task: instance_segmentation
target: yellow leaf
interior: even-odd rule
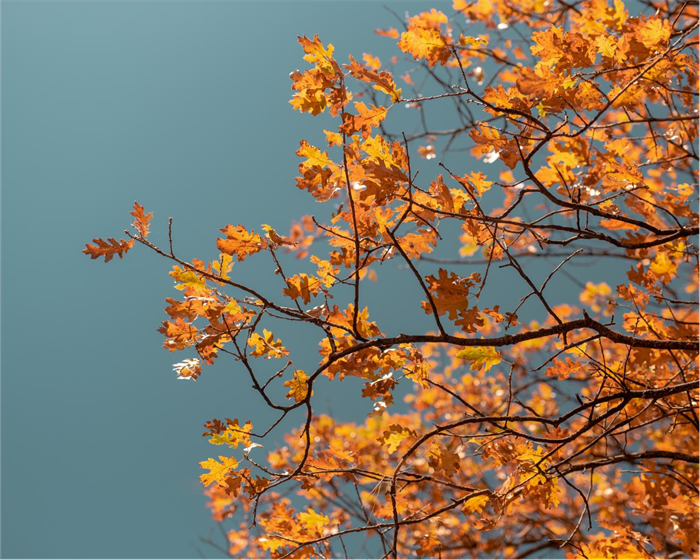
[[[248,340],[248,345],[254,348],[250,354],[255,357],[276,358],[281,358],[289,354],[289,352],[282,344],[279,338],[275,342],[273,333],[263,328],[263,334],[262,338],[258,333],[252,333]]]
[[[466,348],[456,353],[456,357],[472,362],[470,368],[472,370],[477,370],[483,367],[485,372],[495,365],[499,364],[502,360],[500,356],[494,347],[480,346],[482,347],[476,347]]]
[[[211,483],[215,482],[220,485],[224,485],[226,477],[230,471],[237,468],[238,464],[237,460],[233,457],[219,456],[220,463],[216,459],[210,458],[206,461],[200,462],[200,466],[205,469],[207,469],[211,472],[200,475],[200,479],[205,486],[209,486]]]
[[[224,312],[234,315],[235,315],[241,312],[241,308],[235,300],[231,299],[227,304],[224,309]]]
[[[175,288],[179,290],[191,289],[199,293],[208,291],[206,285],[206,281],[204,277],[191,270],[184,270],[178,266],[174,266],[172,271],[168,274],[180,283],[175,285]]]
[[[289,387],[290,389],[286,396],[287,400],[293,398],[298,403],[304,401],[307,397],[309,388],[307,380],[308,378],[304,371],[298,370],[294,372],[294,378],[284,383],[284,387]]]
[[[538,111],[538,117],[542,118],[546,116],[547,114],[546,108],[541,100],[536,107]]]
[[[306,512],[300,513],[297,516],[301,524],[305,526],[309,531],[313,531],[322,534],[324,527],[330,523],[330,519],[325,515],[317,513],[310,508]]]
[[[233,257],[230,255],[225,253],[221,253],[218,260],[212,262],[212,267],[219,275],[222,279],[226,280],[230,280],[230,276],[227,274],[232,270],[233,264]]]
[[[220,433],[214,433],[209,440],[210,443],[214,445],[228,445],[233,448],[237,448],[239,444],[246,446],[251,445],[250,437],[250,433],[253,427],[251,422],[246,422],[243,426],[239,426],[238,421],[234,420],[233,422],[229,423],[226,429]]]
[[[489,501],[489,495],[480,495],[468,499],[464,504],[462,508],[462,512],[466,515],[474,513],[481,513]]]
[[[392,453],[396,451],[403,440],[409,437],[415,437],[415,432],[414,431],[396,424],[389,426],[389,429],[383,432],[383,436],[377,440],[388,448],[389,453]]]
[[[303,173],[314,167],[320,167],[322,168],[333,163],[329,158],[326,152],[322,152],[317,148],[311,145],[307,141],[303,140],[300,143],[300,149],[296,152],[298,156],[307,158],[306,160],[300,164],[300,171]]]

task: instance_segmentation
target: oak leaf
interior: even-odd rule
[[[258,235],[252,232],[249,232],[241,225],[236,226],[228,225],[220,231],[226,235],[225,239],[217,239],[217,246],[221,252],[236,257],[239,262],[243,261],[248,256],[257,253],[267,247],[267,242]]]
[[[378,440],[383,445],[387,448],[389,453],[394,453],[405,439],[413,437],[417,437],[415,431],[397,424],[389,426],[389,427]]]
[[[201,467],[210,471],[211,472],[200,475],[200,479],[205,486],[208,486],[214,482],[221,486],[225,486],[226,479],[230,472],[238,467],[238,462],[234,457],[219,456],[219,461],[213,458],[210,458],[200,463]]]
[[[153,217],[153,213],[144,214],[144,207],[135,202],[134,203],[134,208],[131,214],[134,218],[133,227],[137,230],[141,237],[146,238],[149,232],[149,227],[150,221]]]
[[[495,365],[499,364],[502,360],[499,354],[494,347],[486,346],[476,346],[462,349],[456,353],[456,357],[471,362],[470,370],[478,370],[483,368],[484,371],[488,371]]]
[[[96,238],[92,240],[95,245],[87,243],[83,253],[88,254],[92,259],[96,259],[100,257],[104,257],[104,262],[109,262],[116,255],[118,255],[120,259],[133,247],[134,241],[132,240],[117,240],[113,238],[108,238],[106,242],[103,238]]]
[[[301,370],[296,370],[293,375],[293,379],[286,381],[283,385],[290,389],[286,396],[287,399],[294,399],[297,403],[302,402],[307,398],[309,389],[308,378],[305,372]]]

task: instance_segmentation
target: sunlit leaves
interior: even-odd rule
[[[478,275],[473,275],[469,277],[463,277],[459,276],[453,272],[449,272],[444,269],[439,269],[438,276],[430,276],[426,277],[428,288],[433,295],[432,300],[436,308],[439,315],[447,314],[449,318],[454,320],[458,318],[458,313],[467,311],[469,304],[468,298],[470,290],[475,284]],[[426,313],[432,313],[432,307],[429,302],[424,301],[421,305]]]
[[[373,84],[373,88],[390,96],[391,101],[395,103],[400,101],[402,90],[397,88],[393,76],[388,72],[384,71],[378,72],[365,67],[357,62],[351,55],[350,58],[350,64],[344,66],[355,79]]]
[[[195,293],[203,293],[208,291],[206,284],[206,278],[203,276],[190,269],[184,269],[179,266],[175,266],[169,274],[176,282],[175,288],[181,291],[189,290]]]
[[[129,250],[133,240],[176,261],[170,274],[183,300],[166,299],[165,348],[197,353],[173,366],[180,378],[197,379],[204,365],[225,354],[246,373],[263,402],[280,415],[263,429],[290,427],[283,443],[267,453],[254,449],[252,425],[229,419],[207,423],[209,442],[237,449],[242,457],[207,460],[210,499],[216,518],[246,521],[228,532],[229,556],[330,557],[344,555],[340,534],[367,532],[367,551],[389,557],[515,557],[535,555],[554,545],[567,555],[658,557],[669,553],[697,557],[697,466],[697,306],[691,300],[697,291],[696,49],[692,48],[698,9],[688,3],[627,7],[621,0],[588,0],[573,6],[527,0],[453,1],[453,15],[433,9],[407,15],[404,28],[378,32],[393,39],[397,57],[370,55],[361,44],[345,66],[337,63],[338,48],[317,38],[299,37],[306,69],[291,72],[293,108],[323,117],[324,132],[299,143],[297,187],[324,205],[293,222],[287,237],[265,223],[259,235],[241,226],[227,225],[216,245],[222,253],[189,263],[146,240],[151,215],[134,205],[132,241],[102,240],[85,253],[110,259]],[[245,283],[245,269],[231,277],[232,266],[263,250],[270,254],[259,262],[277,282],[272,289]],[[286,331],[277,324],[301,330],[320,351],[306,372],[297,368]],[[331,394],[336,385],[357,417],[341,422]],[[405,106],[393,72],[412,87]],[[620,263],[628,273],[623,284],[612,274]],[[446,119],[436,125],[432,110],[442,105]],[[393,308],[374,314],[385,293]],[[403,296],[420,293],[420,309]],[[366,280],[378,280],[373,294]]]
[[[318,295],[318,294],[322,288],[322,282],[316,278],[303,273],[301,273],[286,280],[288,287],[283,289],[283,293],[287,296],[293,299],[301,299],[305,304],[309,303],[312,297]]]
[[[299,513],[298,516],[299,522],[308,530],[319,535],[323,533],[324,527],[328,525],[330,521],[328,516],[317,513],[310,508],[305,512]]]
[[[223,427],[218,427],[212,431],[209,443],[216,445],[227,445],[232,448],[236,448],[240,445],[246,447],[251,446],[250,433],[252,430],[252,422],[247,422],[242,426],[240,426],[238,420],[233,420],[227,419],[227,424]]]
[[[281,358],[288,355],[289,351],[283,346],[279,338],[275,341],[273,333],[263,328],[263,336],[261,336],[257,333],[252,333],[248,340],[248,345],[252,348],[251,355],[255,357],[274,358]]]

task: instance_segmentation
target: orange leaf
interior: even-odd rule
[[[124,240],[117,241],[113,238],[108,238],[106,242],[103,238],[96,238],[92,241],[97,245],[94,245],[87,243],[83,253],[90,255],[93,260],[103,256],[105,260],[104,262],[109,262],[117,254],[121,259],[125,253],[129,251],[133,246],[134,242],[132,239],[128,241]]]
[[[220,231],[226,235],[226,239],[217,239],[217,246],[220,251],[229,255],[235,256],[239,262],[244,260],[249,255],[259,252],[267,247],[267,242],[258,235],[248,231],[241,225],[236,226],[228,225]]]
[[[134,218],[133,226],[144,239],[148,236],[150,226],[150,222],[153,216],[153,213],[144,214],[144,207],[135,202],[134,203],[134,208],[131,214]]]

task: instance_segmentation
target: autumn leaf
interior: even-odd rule
[[[401,100],[401,89],[397,88],[393,77],[390,73],[385,71],[377,72],[366,67],[360,64],[350,55],[350,64],[345,66],[352,76],[361,81],[372,83],[374,88],[390,96],[392,102],[396,103]]]
[[[199,463],[201,467],[210,471],[211,472],[200,475],[200,479],[205,486],[208,486],[213,483],[216,483],[221,486],[225,486],[225,481],[230,472],[238,467],[238,462],[234,457],[219,456],[219,461],[212,458],[206,459],[208,460]]]
[[[132,240],[127,241],[123,240],[118,241],[113,238],[108,238],[106,242],[103,238],[96,238],[92,240],[95,245],[87,243],[83,253],[88,254],[92,259],[96,259],[100,257],[104,257],[104,262],[109,262],[116,255],[118,255],[120,259],[133,247],[134,241]]]
[[[317,296],[322,287],[322,282],[318,279],[303,273],[291,277],[286,280],[288,287],[282,290],[284,294],[293,299],[301,299],[306,304],[310,302],[312,296]]]
[[[482,494],[472,498],[468,498],[463,504],[462,511],[465,515],[469,515],[473,513],[481,513],[489,502],[490,500],[489,495]]]
[[[460,469],[460,462],[459,455],[436,443],[433,443],[428,453],[428,462],[431,467],[436,470],[442,470],[445,474],[449,476],[459,471]]]
[[[305,372],[298,370],[294,372],[294,378],[282,384],[290,389],[286,396],[287,399],[294,399],[296,403],[302,402],[307,398],[309,389],[308,378]]]
[[[225,253],[221,253],[218,260],[212,262],[212,269],[217,272],[220,278],[224,280],[230,280],[229,274],[231,271],[234,263],[231,255]]]
[[[257,333],[252,333],[248,340],[248,345],[253,348],[251,355],[255,357],[274,358],[281,358],[288,355],[289,351],[282,345],[279,338],[275,342],[273,333],[263,328],[263,336],[261,336]]]
[[[412,437],[416,437],[416,433],[412,430],[397,424],[389,426],[389,427],[378,440],[383,445],[386,447],[389,453],[394,453],[405,439]]]
[[[300,523],[309,531],[313,534],[323,534],[324,528],[330,523],[330,519],[325,515],[317,513],[310,508],[306,512],[302,512],[297,515]]]
[[[193,345],[197,342],[198,336],[198,329],[191,323],[185,321],[179,317],[172,321],[163,321],[163,326],[158,329],[166,338],[164,347],[171,351],[181,350],[185,348]]]
[[[467,310],[469,306],[468,299],[470,288],[474,286],[474,277],[461,277],[454,273],[443,269],[439,269],[437,277],[431,275],[426,278],[429,290],[433,293],[433,301],[439,315],[447,314],[449,318],[455,320],[458,316],[458,312]],[[426,313],[432,313],[432,306],[427,302],[422,302],[421,306]]]
[[[248,256],[256,253],[266,248],[267,244],[259,235],[249,232],[241,225],[236,226],[228,225],[220,231],[226,235],[226,239],[217,239],[217,246],[221,252],[236,257],[239,262],[243,261]]]
[[[149,225],[154,213],[144,214],[144,207],[135,202],[133,211],[130,213],[134,218],[133,227],[137,230],[141,237],[146,238],[148,235],[150,226]]]
[[[499,364],[502,360],[500,356],[494,347],[484,346],[472,346],[474,347],[465,348],[456,353],[456,357],[467,361],[471,362],[470,369],[475,370],[483,369],[484,371],[488,371],[495,365]]]
[[[218,431],[212,434],[209,443],[216,445],[227,445],[233,448],[237,448],[239,444],[245,447],[251,446],[250,433],[253,427],[251,422],[247,422],[242,426],[239,425],[238,420],[229,421],[223,431]]]
[[[206,286],[206,278],[203,276],[190,269],[184,269],[178,266],[174,266],[172,271],[168,274],[178,283],[174,286],[179,291],[190,290],[196,293],[201,293],[208,292],[208,288]]]
[[[449,48],[449,39],[441,34],[438,29],[432,29],[415,26],[402,34],[398,45],[401,50],[410,54],[416,59],[423,58],[427,60],[429,65],[433,66],[438,63],[445,65],[451,56],[451,51]]]

